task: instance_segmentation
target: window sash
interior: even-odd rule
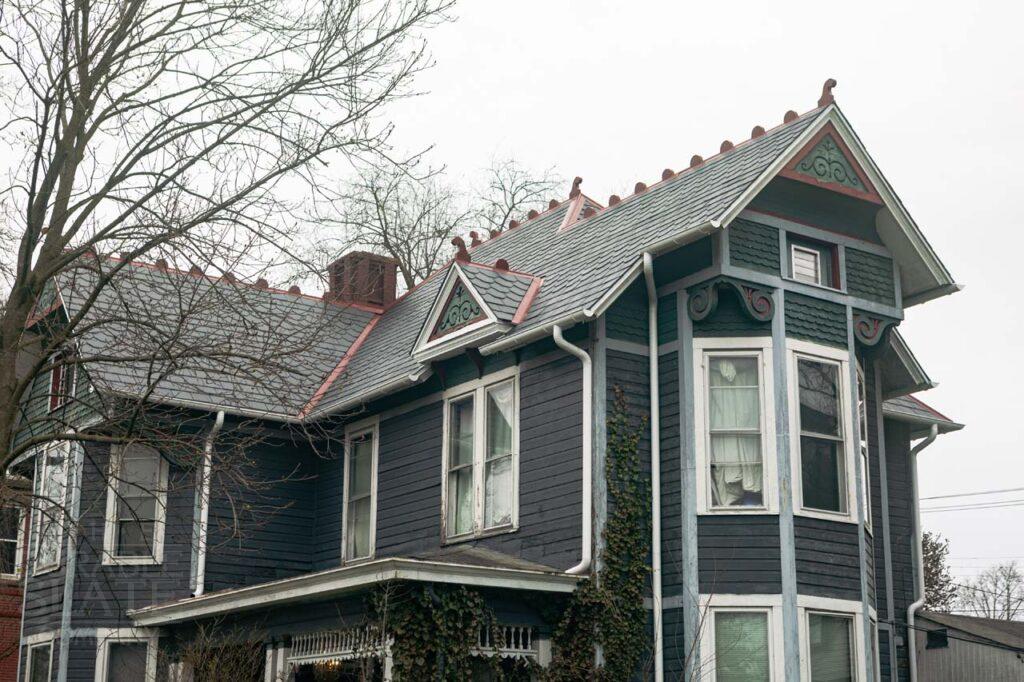
[[[344,560],[350,561],[371,558],[375,550],[375,536],[376,494],[379,440],[378,426],[373,426],[352,432],[346,437],[344,473],[343,543],[342,552]]]
[[[52,667],[52,654],[53,642],[46,642],[46,643],[29,646],[27,654],[28,668],[26,672],[26,678],[27,682],[49,682],[51,677]]]
[[[847,447],[847,400],[844,396],[843,362],[795,352],[795,403],[793,407],[798,426],[799,469],[798,473],[801,481],[801,508],[808,510],[828,514],[849,515],[850,477]],[[810,365],[817,365],[832,368],[822,375],[832,379],[831,394],[822,392],[824,396],[821,406],[824,422],[834,416],[826,411],[830,410],[834,413],[835,433],[825,433],[805,427],[803,416],[804,408],[811,409],[815,407],[809,399],[806,404],[803,399],[806,388],[801,385],[801,368]],[[832,444],[831,453],[822,453],[818,448],[812,449],[806,446],[816,441],[820,444]],[[835,457],[829,474],[820,461],[822,456]],[[828,477],[828,489],[824,490],[814,483]],[[835,501],[828,500],[823,496],[834,489]]]
[[[820,680],[827,682],[855,682],[857,664],[854,637],[855,618],[851,615],[832,613],[813,612],[809,611],[807,615],[809,665],[811,681]],[[838,622],[842,622],[842,631],[825,632],[824,626],[828,624],[833,628]],[[825,636],[842,636],[846,637],[829,642],[825,641]],[[830,644],[838,646],[834,650],[823,649]]]
[[[33,506],[34,519],[32,524],[34,540],[33,573],[37,574],[55,569],[59,566],[63,533],[63,505],[66,497],[67,481],[68,452],[64,442],[47,445],[37,456],[34,490],[36,497]]]
[[[770,616],[768,610],[733,608],[717,609],[713,611],[714,630],[711,634],[714,644],[714,666],[716,682],[769,682],[772,678],[772,632]],[[735,627],[733,632],[723,632],[722,625],[738,617],[743,617],[756,619],[757,632],[752,633],[741,626]],[[758,645],[757,636],[762,636],[761,648]],[[726,646],[725,637],[731,640]]]
[[[156,449],[145,446],[124,446],[111,448],[108,490],[107,524],[104,561],[111,563],[159,563],[162,559],[163,526],[166,519],[166,505],[168,464]]]

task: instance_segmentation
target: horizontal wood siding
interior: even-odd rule
[[[737,219],[731,223],[727,229],[730,263],[737,266],[777,275],[781,273],[780,232],[778,228],[749,220]]]
[[[858,529],[856,524],[799,516],[794,516],[794,532],[798,594],[803,594],[852,600],[860,600],[861,592]]]
[[[648,323],[647,300],[644,281],[639,277],[616,301],[608,310],[605,316],[606,322],[606,332],[609,338],[619,339],[641,343],[647,343],[647,331]]]
[[[780,594],[781,587],[780,528],[778,515],[705,515],[698,517],[698,564],[700,593],[705,594]]]
[[[317,458],[315,463],[317,474],[315,486],[315,531],[313,535],[313,570],[322,570],[338,566],[341,560],[341,541],[344,483],[344,443],[339,441],[330,446]]]
[[[890,526],[890,535],[892,546],[893,591],[894,595],[893,612],[889,619],[896,623],[894,634],[898,637],[895,656],[900,679],[908,679],[909,669],[906,644],[907,640],[906,617],[907,607],[914,601],[913,542],[913,515],[912,511],[913,489],[909,452],[910,446],[909,428],[906,424],[890,420],[884,420]]]
[[[662,555],[663,595],[667,597],[683,595],[682,574],[682,513],[679,411],[679,381],[680,371],[677,352],[672,352],[659,356],[659,387],[661,426],[661,483]]]

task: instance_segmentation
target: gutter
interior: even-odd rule
[[[208,521],[210,502],[210,484],[212,465],[212,459],[214,440],[224,425],[225,412],[221,409],[217,414],[215,422],[207,436],[204,446],[204,453],[200,477],[200,515],[196,546],[197,555],[196,574],[196,583],[193,596],[203,596],[205,589],[205,581],[207,550]]]
[[[592,411],[593,405],[592,386],[593,382],[592,371],[592,359],[587,352],[564,339],[562,327],[555,324],[552,333],[554,342],[560,348],[581,360],[583,377],[582,398],[582,539],[581,561],[565,572],[571,575],[582,575],[590,572],[593,550],[592,525],[592,499],[593,495],[592,474]]]
[[[914,532],[914,582],[919,598],[908,606],[906,619],[908,630],[908,655],[910,667],[910,682],[917,682],[918,678],[917,669],[917,641],[916,632],[914,628],[916,612],[923,606],[926,600],[924,581],[923,555],[918,478],[917,455],[934,441],[938,434],[938,424],[932,424],[929,435],[922,441],[913,447],[910,452],[912,472]]]
[[[643,268],[648,300],[649,386],[650,390],[651,460],[651,497],[652,587],[655,682],[663,682],[664,678],[662,591],[661,518],[660,473],[660,402],[659,389],[658,300],[653,265],[653,257],[649,251],[643,254]]]

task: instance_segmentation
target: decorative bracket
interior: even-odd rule
[[[900,320],[884,317],[872,316],[866,313],[854,310],[853,315],[853,328],[855,339],[865,346],[872,347],[879,345],[889,329],[898,324]]]
[[[769,322],[774,316],[774,302],[771,289],[725,277],[720,277],[698,285],[689,290],[688,313],[692,321],[700,321],[710,316],[717,308],[719,300],[719,288],[727,287],[733,290],[743,305],[743,309],[750,318],[759,322]]]

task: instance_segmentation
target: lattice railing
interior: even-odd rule
[[[531,626],[519,625],[499,625],[494,627],[482,627],[479,632],[476,652],[481,655],[498,656],[503,657],[536,658],[538,653],[537,646],[536,634]]]
[[[388,638],[375,626],[345,628],[340,630],[321,631],[297,635],[292,638],[291,650],[287,660],[292,663],[304,663],[326,661],[352,660],[382,655],[388,648]]]

